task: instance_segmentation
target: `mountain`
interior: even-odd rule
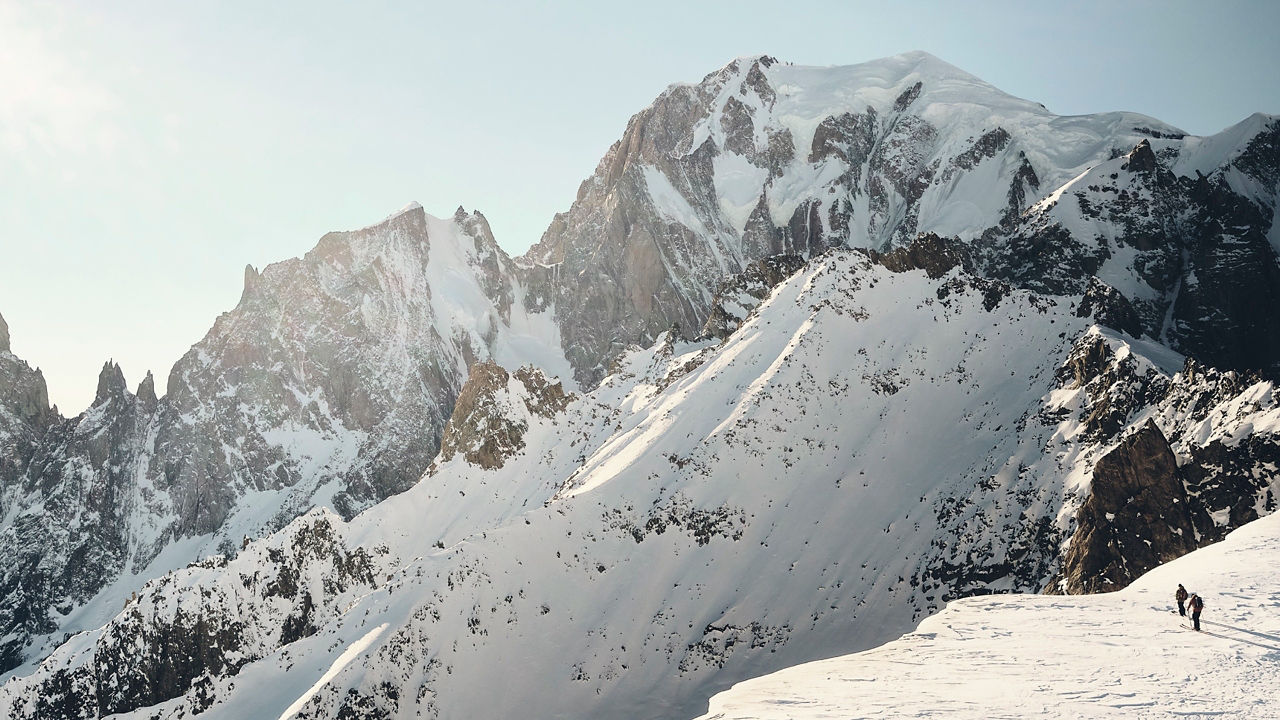
[[[440,448],[441,433],[472,362],[494,358],[508,363],[519,357],[556,370],[562,366],[550,317],[525,312],[524,290],[481,214],[460,211],[450,220],[431,218],[416,204],[366,229],[326,235],[307,256],[246,272],[242,299],[172,368],[166,397],[157,400],[149,373],[135,395],[128,392],[120,367],[105,365],[93,406],[76,418],[52,420],[42,380],[5,351],[6,393],[5,436],[18,445],[5,456],[3,542],[15,552],[0,569],[0,627],[4,629],[0,658],[7,669],[48,652],[66,632],[99,626],[145,580],[278,528],[313,506],[327,505],[348,516],[414,484]]]
[[[674,324],[690,340],[706,320],[719,281],[762,257],[787,253],[809,256],[830,246],[890,250],[926,233],[956,239],[982,273],[1043,292],[1079,294],[1094,275],[1134,303],[1142,331],[1222,368],[1280,370],[1280,318],[1257,310],[1276,304],[1276,186],[1280,176],[1280,119],[1259,114],[1209,139],[1196,137],[1146,116],[1120,112],[1062,117],[1033,102],[1017,99],[928,54],[916,52],[849,67],[797,67],[766,56],[737,59],[695,84],[672,86],[630,121],[567,212],[559,215],[525,259],[545,266],[566,352],[580,382],[590,385],[605,373],[608,359],[631,344],[646,345]]]
[[[7,513],[7,494],[1,491],[10,487],[25,471],[42,435],[56,411],[49,406],[46,383],[39,369],[32,370],[29,365],[11,352],[9,327],[0,315],[0,513]]]
[[[1110,717],[1228,716],[1242,718],[1272,718],[1280,712],[1275,695],[1259,691],[1258,683],[1275,674],[1280,643],[1276,568],[1280,566],[1280,519],[1273,516],[1236,530],[1221,544],[1200,550],[1152,571],[1121,593],[1067,599],[1008,596],[959,600],[902,638],[871,651],[803,665],[746,682],[713,698],[704,720],[754,720],[847,717],[916,717],[944,715],[955,718],[1023,717]],[[1179,582],[1206,599],[1201,634],[1191,632],[1173,610],[1172,594]]]
[[[737,680],[798,662],[890,641],[956,597],[994,592],[1037,591],[1054,581],[1103,462],[1152,421],[1185,457],[1217,444],[1230,454],[1277,445],[1280,417],[1271,382],[1230,379],[1186,363],[1172,376],[1162,369],[1176,354],[1093,326],[1072,298],[1043,296],[995,284],[954,268],[936,279],[921,270],[890,271],[856,250],[824,253],[778,286],[727,339],[684,343],[667,334],[655,347],[630,354],[594,392],[569,395],[532,369],[509,373],[492,365],[477,365],[445,432],[447,451],[415,487],[347,521],[315,510],[269,538],[147,584],[115,619],[61,647],[32,674],[3,688],[10,716],[28,717],[20,697],[147,717],[272,715],[296,710],[298,717],[391,716],[675,717],[696,715],[709,695]],[[1263,510],[1280,486],[1271,472],[1235,504]],[[1206,531],[1246,519],[1198,505]],[[1117,525],[1153,532],[1167,519],[1117,515]],[[1200,468],[1215,483],[1233,475],[1223,464]],[[501,689],[493,688],[494,667],[506,668]]]
[[[1274,511],[1280,491],[1275,326],[1277,118],[1260,115],[1206,139],[1129,112],[1061,118],[920,52],[844,68],[799,68],[764,57],[738,59],[696,84],[673,86],[633,119],[569,208],[523,258],[507,258],[478,212],[437,220],[415,205],[365,230],[327,235],[305,257],[246,272],[244,296],[173,369],[164,399],[146,382],[129,394],[120,368],[108,362],[93,408],[68,420],[46,406],[42,380],[18,359],[0,352],[6,472],[0,531],[17,559],[0,567],[4,663],[20,675],[0,688],[0,708],[11,717],[238,716],[298,712],[300,717],[695,716],[712,694],[750,675],[889,642],[955,598],[1005,592],[1092,593],[1122,588],[1148,570]],[[495,691],[492,667],[508,668]]]

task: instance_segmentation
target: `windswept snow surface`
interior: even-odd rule
[[[1062,597],[1009,595],[959,599],[897,641],[860,653],[806,664],[742,683],[713,698],[704,720],[741,720],[909,717],[988,718],[1067,717],[1280,717],[1280,696],[1275,691],[1275,679],[1280,676],[1280,515],[1272,515],[1240,528],[1223,541],[1157,568],[1123,591],[1113,594]],[[1173,592],[1179,582],[1207,599],[1200,634],[1186,628],[1174,609]]]

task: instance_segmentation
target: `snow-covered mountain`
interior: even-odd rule
[[[1272,516],[1236,530],[1221,544],[1205,548],[1152,571],[1120,593],[1066,598],[1007,596],[961,599],[922,623],[916,631],[874,650],[803,665],[743,683],[713,698],[704,720],[802,720],[837,717],[891,718],[1092,717],[1165,718],[1169,716],[1263,718],[1280,717],[1280,697],[1264,689],[1280,671],[1280,517]],[[1179,582],[1206,599],[1201,633],[1192,632],[1172,608],[1173,590]]]
[[[93,408],[65,421],[47,406],[41,377],[0,346],[0,540],[18,551],[0,569],[3,662],[21,675],[0,688],[0,713],[16,717],[180,716],[419,717],[692,717],[713,693],[749,676],[890,641],[954,598],[997,592],[1089,592],[1121,588],[1150,569],[1275,510],[1280,487],[1280,413],[1274,391],[1280,348],[1275,210],[1280,174],[1280,121],[1261,115],[1208,139],[1126,112],[1063,119],[919,52],[846,68],[798,68],[763,57],[737,60],[694,85],[673,86],[634,119],[571,206],[523,258],[508,259],[477,212],[436,220],[414,205],[365,230],[327,235],[307,256],[246,273],[244,297],[172,370],[167,396],[156,399],[149,379],[131,394],[117,365],[106,365]]]
[[[623,138],[610,149],[568,212],[559,215],[525,260],[546,265],[567,355],[579,379],[589,384],[604,374],[608,359],[630,343],[646,344],[675,324],[691,339],[706,320],[718,282],[762,257],[784,253],[810,254],[839,245],[885,250],[927,233],[959,239],[984,274],[1050,293],[1081,293],[1094,275],[1136,303],[1142,330],[1226,368],[1280,368],[1280,314],[1257,311],[1280,303],[1274,258],[1280,239],[1274,223],[1280,174],[1280,120],[1259,114],[1211,138],[1196,137],[1146,116],[1120,112],[1064,117],[1012,96],[926,53],[915,52],[848,67],[797,67],[766,56],[737,59],[696,84],[674,85],[630,121]]]
[[[693,716],[710,694],[733,681],[813,658],[888,642],[955,597],[994,591],[1039,591],[1058,575],[1096,468],[1150,422],[1192,458],[1211,445],[1275,447],[1280,415],[1271,383],[1161,370],[1175,355],[1093,326],[1071,298],[1041,296],[982,280],[955,268],[935,279],[920,270],[893,273],[857,251],[824,254],[777,287],[726,340],[684,344],[668,335],[653,348],[633,353],[593,392],[569,396],[533,370],[512,373],[479,365],[446,432],[450,449],[415,487],[347,522],[316,510],[230,559],[215,559],[149,583],[116,619],[60,648],[33,673],[4,687],[14,717],[35,715],[29,697],[145,717],[265,715],[435,717],[644,717]],[[1280,483],[1273,470],[1239,504],[1262,510]],[[1129,528],[1160,528],[1166,519],[1140,516]],[[506,668],[501,689],[492,686],[496,667]],[[157,662],[165,655],[193,658],[180,663]]]
[[[42,380],[4,350],[7,401],[0,431],[16,449],[4,461],[2,542],[12,551],[0,568],[0,627],[4,632],[0,658],[7,668],[47,652],[65,632],[100,626],[143,581],[278,528],[315,506],[329,506],[348,516],[415,483],[440,448],[440,435],[472,362],[534,362],[560,375],[567,372],[550,315],[526,313],[522,287],[480,213],[459,212],[449,221],[430,217],[416,204],[366,229],[326,235],[305,257],[246,271],[242,299],[172,368],[167,396],[157,401],[150,376],[131,394],[118,365],[104,366],[93,407],[74,419],[52,421]]]

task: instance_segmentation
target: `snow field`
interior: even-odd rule
[[[1273,685],[1280,674],[1280,516],[1272,515],[1234,531],[1227,539],[1159,567],[1118,593],[1089,596],[999,595],[958,600],[902,638],[873,650],[802,665],[744,682],[713,698],[704,720],[816,720],[822,718],[1055,718],[1280,717],[1280,698]],[[1179,582],[1207,599],[1200,634],[1188,629],[1176,613],[1173,592]]]

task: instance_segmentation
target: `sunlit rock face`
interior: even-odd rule
[[[1139,311],[1144,331],[1224,368],[1277,370],[1280,356],[1280,319],[1256,310],[1279,300],[1275,244],[1268,240],[1276,203],[1279,121],[1257,115],[1213,138],[1195,138],[1146,116],[1121,112],[1064,118],[1009,95],[925,53],[912,53],[843,69],[796,67],[764,56],[738,59],[694,84],[674,85],[633,118],[566,213],[559,214],[525,261],[544,266],[543,299],[556,304],[564,346],[579,381],[591,386],[607,370],[609,358],[632,344],[644,346],[672,326],[691,339],[709,318],[719,282],[763,257],[786,253],[807,257],[836,245],[888,251],[926,233],[959,239],[981,273],[1044,292],[1083,293],[1092,275],[1125,295]]]
[[[460,210],[451,220],[432,219],[416,204],[374,226],[351,232],[329,233],[304,257],[246,271],[243,297],[171,370],[168,395],[157,400],[149,372],[135,395],[127,391],[122,370],[110,362],[104,368],[93,406],[77,418],[56,421],[47,405],[42,378],[6,351],[0,354],[0,430],[9,446],[0,469],[4,481],[5,537],[18,552],[1,570],[0,626],[6,638],[0,666],[20,665],[29,644],[58,630],[63,615],[88,602],[122,573],[151,573],[214,551],[229,552],[245,537],[275,530],[311,507],[325,504],[348,516],[413,484],[440,449],[442,431],[472,363],[509,353],[512,319],[527,333],[531,320],[521,307],[513,309],[513,294],[520,291],[509,259],[495,243],[484,217]],[[160,558],[168,547],[197,538],[195,550]],[[547,352],[557,354],[553,333],[548,333]]]

